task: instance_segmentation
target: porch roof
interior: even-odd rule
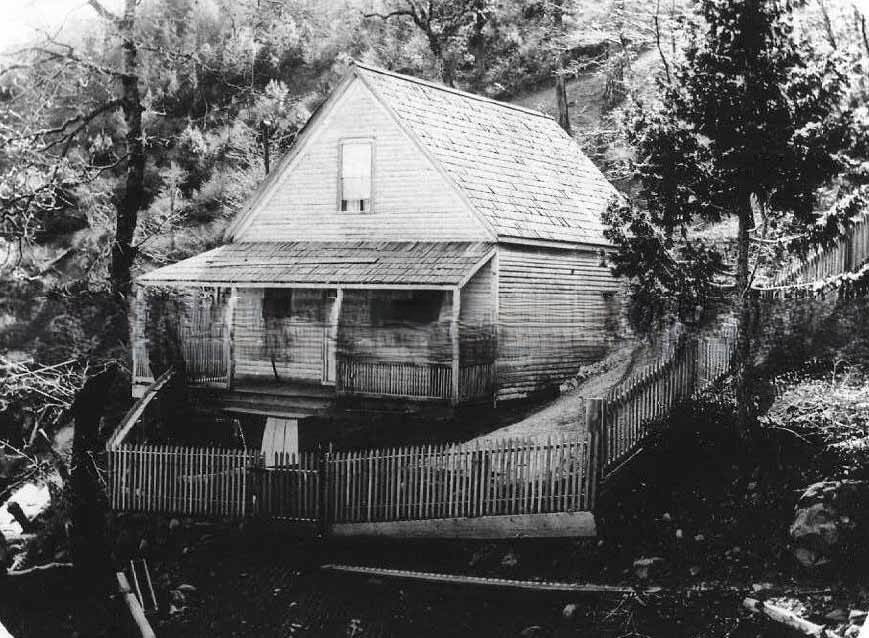
[[[252,287],[275,286],[374,287],[453,287],[461,284],[493,253],[494,245],[482,242],[284,242],[230,243],[168,266],[156,269],[137,278],[137,282],[148,285],[246,285]]]

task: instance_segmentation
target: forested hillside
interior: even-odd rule
[[[626,122],[656,103],[659,83],[666,83],[684,55],[689,25],[701,19],[694,4],[686,0],[668,2],[559,0],[442,0],[359,0],[324,3],[313,0],[259,1],[132,0],[108,6],[94,0],[79,8],[78,19],[58,30],[34,32],[31,43],[5,51],[0,82],[0,345],[8,360],[48,365],[68,361],[127,365],[126,295],[134,275],[221,243],[223,229],[266,173],[267,154],[272,164],[292,145],[295,136],[354,59],[532,107],[559,117],[557,85],[563,80],[567,118],[571,133],[618,188],[633,194],[640,184]],[[853,2],[825,0],[800,4],[794,16],[796,34],[830,53],[852,75],[850,102],[865,120],[866,17]],[[691,231],[727,242],[731,233],[705,221]],[[844,193],[835,184],[820,204],[827,207]],[[772,265],[783,257],[779,245],[763,248]],[[851,162],[854,176],[865,172],[865,165]],[[19,442],[24,432],[7,433]]]

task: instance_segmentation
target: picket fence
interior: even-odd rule
[[[563,439],[549,442],[507,441],[486,447],[457,444],[416,446],[360,451],[319,451],[290,455],[279,454],[267,461],[260,452],[144,445],[121,445],[109,450],[111,504],[116,511],[141,512],[155,511],[191,515],[231,517],[258,516],[271,519],[317,522],[322,525],[350,522],[378,522],[448,518],[467,518],[494,515],[589,511],[594,503],[593,459],[588,441]]]
[[[605,397],[588,402],[586,419],[591,428],[599,428],[601,453],[600,480],[606,480],[640,449],[651,433],[650,425],[664,418],[677,404],[686,400],[697,392],[704,390],[728,374],[736,345],[736,326],[726,325],[717,335],[690,339],[674,350],[674,355],[650,366],[609,391]]]
[[[844,235],[828,246],[817,249],[804,258],[797,260],[775,277],[771,285],[755,288],[765,297],[779,290],[802,286],[810,286],[834,276],[856,271],[869,261],[869,210],[852,221]]]

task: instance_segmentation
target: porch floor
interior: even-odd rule
[[[335,386],[313,382],[292,380],[278,381],[270,377],[252,376],[235,376],[232,391],[242,393],[267,394],[279,396],[294,396],[334,398],[335,394]]]

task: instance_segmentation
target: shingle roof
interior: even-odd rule
[[[490,222],[499,237],[609,244],[602,234],[601,214],[616,190],[583,153],[577,143],[551,118],[538,112],[390,72],[357,64],[357,72],[371,89],[387,104],[444,168],[478,211]]]
[[[161,284],[222,285],[243,284],[335,284],[364,286],[371,285],[456,286],[492,249],[492,244],[472,242],[257,242],[241,242],[227,244],[177,263],[154,270],[138,278],[140,283]]]

